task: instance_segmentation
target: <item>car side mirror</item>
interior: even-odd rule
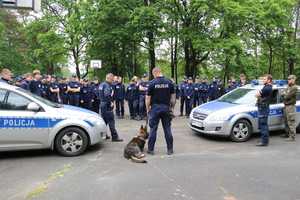
[[[36,112],[40,111],[40,106],[34,102],[32,102],[27,105],[27,110],[31,111]]]

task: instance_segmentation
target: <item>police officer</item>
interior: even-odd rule
[[[176,98],[174,86],[171,80],[166,79],[162,74],[160,69],[156,67],[152,71],[153,75],[155,79],[150,82],[146,98],[146,104],[147,112],[149,115],[149,120],[150,132],[148,144],[148,153],[152,155],[154,154],[154,149],[159,122],[161,119],[164,132],[167,145],[167,151],[168,155],[173,154],[173,138],[171,130],[171,122],[172,118],[171,115],[173,111],[174,105],[175,107]]]
[[[109,126],[111,133],[112,141],[115,142],[121,142],[124,140],[119,138],[117,131],[115,127],[115,122],[113,110],[113,90],[112,86],[114,75],[110,73],[106,75],[106,81],[100,84],[99,88],[100,96],[100,109],[101,115],[105,122]]]
[[[88,80],[84,79],[82,83],[82,85],[80,89],[80,106],[83,108],[90,110],[92,110],[92,106],[93,102],[94,101],[92,88],[90,86],[88,82]]]
[[[80,84],[77,80],[77,79],[76,75],[73,75],[70,82],[68,84],[68,89],[69,101],[70,105],[77,106],[79,106],[80,100]]]
[[[24,78],[22,82],[21,83],[20,87],[24,89],[24,90],[28,90],[29,91],[30,90],[29,86],[31,81],[32,81],[32,74],[30,73],[26,73],[24,76]]]
[[[194,87],[194,99],[193,106],[195,107],[199,105],[200,105],[200,84],[201,84],[198,75],[195,80]]]
[[[183,116],[183,112],[185,104],[185,100],[186,98],[184,94],[184,89],[186,86],[187,82],[187,78],[185,76],[179,86],[180,96],[179,94],[180,98],[180,116]],[[186,112],[186,107],[185,110]]]
[[[270,112],[269,105],[270,104],[272,97],[272,76],[268,74],[263,77],[263,80],[264,86],[261,90],[257,91],[256,98],[257,96],[258,115],[259,127],[261,134],[261,142],[256,145],[257,146],[268,146],[269,142],[269,135],[268,120],[269,110]]]
[[[138,86],[139,90],[139,115],[138,120],[143,119],[146,115],[146,114],[145,97],[149,86],[148,77],[148,75],[146,74],[144,74],[141,81]]]
[[[57,103],[61,103],[62,102],[60,97],[60,93],[59,84],[57,81],[56,77],[52,77],[51,82],[49,88],[49,99],[52,101]]]
[[[283,95],[283,102],[285,106],[284,109],[284,117],[285,121],[286,133],[281,137],[287,137],[286,141],[295,141],[296,133],[296,126],[295,122],[296,106],[295,108],[297,92],[298,89],[295,83],[296,79],[296,76],[294,75],[290,75],[288,78],[288,87],[284,90]]]
[[[241,87],[246,85],[247,83],[246,75],[244,74],[240,74],[240,80],[238,84],[238,87]]]
[[[66,78],[62,78],[59,82],[60,96],[61,100],[63,104],[69,104],[68,93],[68,85],[67,80]]]
[[[132,78],[130,83],[127,88],[126,93],[126,100],[128,101],[128,105],[131,119],[135,119],[137,115],[138,103],[139,94],[137,85],[136,80],[135,78]]]
[[[194,95],[194,88],[193,81],[192,77],[189,77],[188,80],[187,84],[185,85],[184,92],[186,107],[186,117],[189,117],[191,111],[193,107],[194,97],[195,93]]]
[[[41,78],[41,74],[39,70],[34,70],[33,73],[33,79],[30,83],[29,85],[30,91],[30,92],[39,96],[42,96],[42,87]]]
[[[100,109],[99,107],[100,103],[99,82],[98,80],[94,80],[91,84],[92,89],[93,93],[94,101],[92,106],[92,110],[97,113],[99,113],[99,109]]]
[[[218,83],[216,78],[215,77],[209,87],[209,100],[212,101],[218,98],[218,89],[219,91]]]
[[[115,85],[114,92],[115,101],[116,107],[116,113],[117,117],[122,118],[124,118],[124,103],[126,91],[125,92],[125,87],[122,81],[122,77],[118,77],[117,82]]]
[[[10,82],[11,80],[12,82],[12,74],[10,70],[6,68],[5,68],[1,70],[1,74],[0,83],[4,83],[9,84]]]
[[[226,93],[230,92],[238,87],[239,87],[239,86],[235,79],[233,78],[228,81],[228,86],[225,91],[225,93]]]
[[[207,83],[207,78],[203,78],[199,88],[200,92],[199,91],[200,95],[199,93],[200,97],[200,103],[202,104],[207,102],[209,94],[208,92],[209,90],[209,85]]]

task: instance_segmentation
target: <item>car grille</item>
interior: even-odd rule
[[[202,113],[194,112],[193,115],[194,120],[195,119],[202,120],[207,119],[205,118],[209,115]]]

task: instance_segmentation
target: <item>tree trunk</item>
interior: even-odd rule
[[[270,44],[268,45],[269,49],[269,65],[268,74],[271,74],[272,70],[273,60],[273,49],[271,45]]]
[[[170,49],[171,55],[170,53],[171,62],[170,66],[171,72],[171,76],[174,80],[175,76],[174,78],[175,74],[175,70],[174,55],[174,37],[171,37],[170,45]]]
[[[190,44],[189,46],[190,42],[188,41],[184,41],[184,46],[185,62],[185,74],[186,76],[190,76],[191,71],[190,68]]]
[[[293,38],[293,48],[296,49],[297,47],[297,35],[299,24],[300,7],[300,1],[298,1],[298,4],[296,10],[296,15],[295,26]],[[294,55],[288,59],[288,72],[289,74],[293,74],[294,72],[295,64],[295,60],[294,56],[296,55]]]
[[[174,65],[175,77],[175,81],[177,85],[178,83],[178,70],[177,68],[178,64],[178,60],[177,56],[178,52],[178,23],[176,20],[176,33],[175,37],[174,52]]]
[[[149,80],[152,80],[153,78],[152,70],[155,68],[155,45],[154,34],[152,32],[148,32],[149,46]]]

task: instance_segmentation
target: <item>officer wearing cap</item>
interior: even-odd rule
[[[148,153],[152,155],[154,154],[154,150],[159,122],[161,119],[164,132],[167,145],[167,151],[168,155],[173,154],[173,138],[171,130],[171,126],[172,114],[174,106],[175,106],[176,98],[174,86],[171,80],[165,78],[162,73],[160,69],[156,67],[151,71],[155,79],[150,82],[146,98],[146,104],[147,112],[149,116],[149,120],[150,132],[148,144]]]
[[[119,76],[117,79],[117,81],[114,88],[114,96],[116,107],[116,113],[117,117],[122,118],[124,118],[124,103],[126,90],[125,92],[125,86],[122,81],[122,77]]]
[[[207,83],[207,79],[205,76],[202,80],[202,81],[199,87],[200,93],[199,91],[200,95],[199,93],[200,97],[200,103],[202,104],[207,102],[208,98],[209,85]]]
[[[115,142],[122,142],[123,140],[124,139],[120,139],[116,129],[115,126],[115,122],[113,110],[113,104],[114,106],[113,99],[113,91],[112,84],[114,79],[114,75],[111,73],[110,73],[106,75],[106,81],[100,84],[99,88],[100,100],[100,112],[102,117],[106,124],[108,124],[111,133],[112,141]]]
[[[80,106],[83,108],[90,110],[92,110],[92,105],[93,101],[94,101],[92,88],[89,85],[88,80],[84,79],[82,85],[80,89]]]
[[[186,107],[186,117],[189,117],[191,111],[193,107],[194,97],[195,97],[194,86],[192,77],[189,77],[188,80],[187,84],[185,85],[184,92]]]
[[[146,74],[144,74],[141,81],[138,86],[139,90],[139,119],[143,119],[146,115],[146,114],[145,97],[149,86],[148,77],[148,75]]]
[[[56,77],[52,77],[51,82],[49,88],[49,96],[50,100],[57,103],[61,103],[62,101],[60,97],[60,92],[59,83],[57,81]]]
[[[77,80],[76,75],[73,75],[70,82],[68,84],[68,89],[69,101],[70,105],[77,106],[79,106],[80,100],[80,84]]]
[[[11,80],[12,82],[12,74],[10,70],[6,68],[4,68],[3,70],[2,68],[1,74],[0,83],[4,83],[9,84],[10,82]]]
[[[187,83],[187,78],[185,75],[182,81],[179,86],[179,91],[180,95],[179,93],[180,101],[180,116],[183,116],[183,112],[185,104],[185,98],[186,98],[184,94],[184,89]],[[185,109],[186,111],[186,108]]]
[[[34,70],[33,73],[33,79],[30,83],[29,86],[31,93],[35,94],[39,96],[42,96],[42,87],[41,78],[42,78],[41,74],[39,70]]]
[[[130,83],[127,88],[126,91],[125,99],[127,100],[131,119],[135,119],[137,115],[138,109],[138,103],[139,93],[137,85],[136,79],[137,78],[133,77],[130,82]]]
[[[257,97],[258,117],[259,127],[261,134],[261,141],[255,146],[268,146],[269,142],[269,137],[268,118],[270,110],[269,106],[271,102],[272,98],[272,76],[268,74],[263,77],[263,80],[264,86],[261,90],[257,91],[256,97]]]
[[[283,135],[283,137],[287,137],[286,141],[295,141],[296,133],[296,126],[295,122],[296,106],[295,108],[297,93],[298,87],[297,87],[295,82],[296,80],[296,76],[294,75],[290,75],[288,78],[288,86],[283,92],[282,97],[283,95],[284,111],[284,115],[286,131],[286,134]]]

